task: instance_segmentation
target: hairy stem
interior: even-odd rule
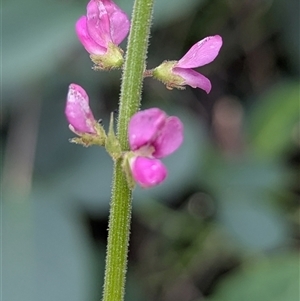
[[[131,214],[132,191],[128,187],[126,179],[121,166],[122,163],[120,159],[115,161],[113,180],[111,205],[110,209],[108,241],[107,247],[106,264],[103,297],[103,301],[123,301],[125,292],[125,284],[127,265],[127,257],[129,241]],[[119,105],[119,115],[117,129],[118,137],[121,145],[122,151],[128,150],[128,143],[127,134],[129,121],[132,115],[138,111],[140,104],[145,63],[147,52],[154,0],[135,0],[132,17],[131,29],[128,42],[127,50],[122,79],[121,93]]]

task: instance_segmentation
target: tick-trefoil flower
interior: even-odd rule
[[[105,133],[103,128],[95,119],[91,110],[89,106],[89,98],[86,92],[82,87],[74,83],[69,86],[65,110],[65,114],[68,121],[70,130],[82,138],[73,138],[71,142],[79,143],[85,145],[98,144],[103,145],[105,138]]]
[[[169,155],[175,151],[181,144],[183,140],[183,125],[179,118],[173,116],[169,116],[164,112],[157,108],[146,109],[133,115],[129,123],[128,136],[131,151],[128,158],[131,174],[135,182],[145,188],[155,186],[163,182],[167,175],[167,169],[159,159]]]
[[[191,69],[203,66],[213,61],[217,56],[222,45],[222,38],[218,35],[207,37],[193,45],[187,53],[178,61],[165,61],[151,72],[153,77],[163,82],[168,89],[178,88],[179,89],[184,89],[185,84],[195,88],[199,88],[204,90],[208,94],[211,89],[211,81],[203,75]]]
[[[87,6],[87,15],[81,17],[76,23],[75,27],[78,38],[84,47],[90,54],[91,59],[95,64],[94,69],[102,69],[109,70],[109,69],[121,67],[123,63],[123,51],[118,46],[125,38],[129,32],[130,22],[126,14],[111,0],[90,0]]]

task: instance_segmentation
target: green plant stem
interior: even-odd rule
[[[126,272],[127,268],[127,258],[129,239],[131,215],[132,192],[128,187],[126,178],[122,169],[122,164],[121,160],[115,160],[114,169],[111,205],[110,209],[108,241],[107,247],[106,264],[103,297],[103,301],[124,301]],[[139,109],[142,89],[143,75],[148,45],[154,0],[135,0],[132,17],[131,28],[129,36],[122,80],[121,93],[119,105],[119,115],[117,128],[117,132],[122,151],[128,150],[128,137],[127,139],[128,124],[131,117]]]

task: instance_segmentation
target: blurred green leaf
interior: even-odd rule
[[[84,13],[84,5],[81,9],[76,2],[50,1],[45,2],[36,0],[21,1],[16,0],[6,1],[2,4],[2,22],[3,26],[2,33],[2,55],[5,59],[3,60],[2,71],[4,75],[2,84],[5,91],[13,91],[18,87],[24,86],[40,78],[57,67],[59,60],[67,56],[72,46],[75,45],[76,38],[74,29],[74,25],[77,18]]]
[[[227,277],[224,280],[217,288],[215,293],[208,301],[293,301],[299,301],[299,256],[294,254],[288,254],[264,259],[255,263],[251,262],[238,271]]]
[[[71,210],[65,206],[61,195],[55,191],[44,195],[44,190],[34,188],[30,199],[15,200],[7,198],[2,205],[4,219],[2,228],[3,240],[3,249],[2,258],[4,263],[3,268],[3,300],[50,301],[56,300],[91,301],[98,284],[95,279],[94,260],[94,251],[83,224],[78,218],[76,207]]]
[[[219,222],[228,232],[233,241],[244,248],[248,252],[265,251],[282,245],[286,242],[288,233],[288,227],[287,222],[272,205],[273,193],[283,188],[286,182],[284,170],[278,165],[249,159],[237,161],[226,161],[220,157],[211,154],[210,160],[200,179],[208,188],[212,195],[216,198],[218,206],[218,216]]]
[[[1,272],[2,276],[1,291],[1,297],[5,300],[30,300],[37,301],[34,298],[36,294],[35,273],[35,255],[33,243],[34,241],[34,226],[32,222],[32,203],[27,200],[14,200],[5,198],[7,199],[1,199]]]
[[[35,225],[36,251],[36,258],[35,256],[37,270],[36,279],[38,290],[37,300],[51,301],[56,300],[76,300],[80,301],[84,300],[89,301],[95,293],[98,284],[95,280],[96,273],[95,264],[94,251],[87,232],[82,221],[80,221],[75,205],[72,210],[65,206],[63,201],[55,198],[55,193],[51,194],[50,192],[45,196],[43,191],[34,191],[33,200],[35,207],[35,217],[34,221]]]
[[[231,191],[225,191],[222,197],[219,213],[220,222],[224,228],[224,225],[230,234],[230,238],[238,242],[238,244],[243,246],[245,251],[248,252],[267,251],[277,247],[283,246],[287,241],[289,233],[288,232],[288,227],[281,215],[268,204],[266,204],[266,196],[263,195],[254,191],[251,193],[236,189]]]
[[[85,209],[92,214],[94,213],[108,215],[108,212],[111,195],[111,186],[113,167],[112,161],[108,154],[106,154],[104,150],[101,150],[97,147],[92,147],[89,149],[83,149],[81,158],[65,169],[56,174],[55,180],[54,187],[66,195],[65,201],[71,205],[75,200],[83,205]],[[72,145],[72,147],[82,147],[78,145]]]
[[[255,108],[250,116],[249,123],[250,121],[249,127],[250,139],[253,147],[257,152],[258,154],[269,158],[273,158],[279,155],[282,151],[286,149],[287,145],[291,144],[292,136],[292,131],[299,119],[299,99],[300,87],[298,82],[288,82],[276,85],[267,93],[262,96],[260,100],[257,101]]]

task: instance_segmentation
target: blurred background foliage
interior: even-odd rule
[[[220,34],[225,42],[216,61],[200,70],[212,80],[213,90],[208,96],[201,90],[188,87],[185,91],[169,91],[160,83],[148,78],[144,81],[143,108],[158,106],[182,119],[185,126],[185,142],[179,151],[164,161],[170,171],[167,181],[156,189],[134,191],[133,214],[126,301],[248,301],[299,301],[299,169],[300,165],[299,118],[299,0],[262,0],[156,0],[147,68],[153,68],[166,59],[178,59],[197,41],[208,35]],[[86,0],[47,1],[27,0],[3,0],[2,5],[2,70],[1,127],[2,289],[3,301],[54,301],[100,301],[103,274],[112,170],[112,163],[104,150],[93,147],[87,149],[68,143],[72,135],[63,114],[68,85],[72,82],[80,84],[88,91],[95,117],[103,119],[106,126],[110,112],[117,108],[121,71],[93,72],[89,58],[74,34],[74,22],[85,12]],[[130,14],[133,1],[119,0],[118,4]]]

